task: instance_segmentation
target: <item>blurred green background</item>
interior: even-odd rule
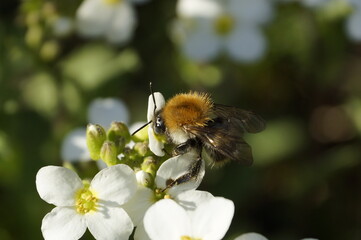
[[[236,210],[232,224],[226,238],[230,239],[244,232],[258,232],[271,239],[300,239],[304,237],[313,237],[325,240],[334,239],[360,240],[361,234],[361,42],[354,41],[347,36],[344,23],[353,9],[344,5],[326,8],[310,8],[294,1],[273,3],[275,14],[270,23],[263,29],[267,39],[267,49],[263,57],[257,62],[244,64],[235,62],[223,55],[207,63],[197,63],[186,58],[170,35],[170,26],[176,15],[176,1],[162,0],[152,0],[144,4],[135,6],[138,22],[132,39],[122,46],[109,44],[103,39],[88,39],[79,37],[74,31],[60,37],[52,32],[49,22],[54,16],[65,16],[72,20],[81,1],[55,1],[32,0],[24,1],[2,0],[0,6],[0,239],[41,239],[41,218],[54,207],[40,199],[35,189],[35,174],[44,165],[62,165],[60,147],[65,135],[73,129],[87,124],[87,107],[92,100],[99,97],[114,97],[124,100],[130,112],[130,122],[146,120],[147,101],[149,93],[149,81],[153,81],[153,88],[168,98],[179,92],[194,90],[205,91],[211,94],[215,102],[253,110],[265,118],[268,124],[265,132],[245,137],[253,147],[255,162],[252,167],[243,167],[234,162],[219,169],[209,168],[200,189],[231,199],[235,202]]]

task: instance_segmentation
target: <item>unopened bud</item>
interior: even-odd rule
[[[150,174],[142,170],[141,170],[136,173],[136,177],[138,184],[139,185],[147,187],[150,186],[151,182],[152,182],[152,178]]]
[[[118,156],[117,149],[114,142],[110,141],[105,141],[103,144],[103,145],[100,152],[100,157],[108,166],[112,166],[116,164],[117,164],[118,161],[117,156]]]
[[[125,145],[128,143],[129,143],[131,137],[129,131],[127,127],[124,123],[120,122],[112,122],[110,128],[107,133],[108,140],[113,141],[116,145],[118,149],[118,153],[119,153],[124,150]]]
[[[103,127],[97,124],[88,124],[86,132],[86,141],[90,155],[91,159],[96,160],[100,159],[100,152],[104,142],[106,139],[106,133]]]
[[[157,169],[156,160],[151,156],[147,156],[149,157],[145,157],[142,164],[141,165],[141,169],[146,172],[152,175],[153,176],[155,176],[156,170]]]
[[[144,142],[139,142],[135,143],[135,144],[133,148],[140,156],[145,156],[147,153],[149,149],[148,146],[148,144]]]

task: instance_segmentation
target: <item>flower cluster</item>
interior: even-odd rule
[[[44,217],[42,224],[42,232],[45,239],[79,239],[87,229],[97,239],[128,239],[135,227],[134,239],[221,239],[226,233],[230,225],[234,212],[234,206],[232,201],[221,197],[214,197],[210,192],[196,190],[202,180],[205,173],[205,164],[202,159],[198,176],[182,184],[169,185],[170,180],[175,179],[187,173],[195,158],[195,154],[191,152],[177,156],[170,156],[163,150],[166,145],[163,139],[156,136],[152,130],[152,125],[148,129],[149,137],[145,129],[131,137],[125,123],[113,122],[105,129],[99,124],[89,124],[86,131],[86,144],[88,148],[90,157],[94,160],[102,159],[108,166],[97,173],[92,180],[81,180],[75,172],[65,167],[49,166],[40,169],[36,178],[36,184],[39,195],[43,200],[56,206],[53,210]],[[165,101],[160,93],[155,92],[157,107],[162,107]],[[149,104],[148,119],[152,119],[154,111],[154,103],[150,97]]]
[[[175,24],[175,32],[181,46],[185,55],[191,59],[202,62],[212,60],[224,50],[233,60],[244,62],[253,62],[260,59],[264,55],[266,48],[266,40],[261,28],[273,18],[273,5],[271,1],[263,0],[228,0],[224,1],[208,0],[179,0],[177,7],[178,19]]]
[[[128,239],[134,231],[134,239],[145,240],[152,239],[156,240],[223,239],[231,223],[234,213],[235,206],[231,200],[214,196],[209,192],[197,190],[205,174],[205,162],[201,159],[198,176],[181,183],[171,184],[169,183],[188,173],[197,158],[197,154],[191,151],[181,155],[169,156],[167,149],[169,144],[154,132],[152,122],[148,125],[148,130],[144,129],[131,136],[126,125],[120,122],[112,122],[106,131],[100,124],[89,124],[86,131],[86,142],[90,157],[94,160],[102,159],[108,166],[97,173],[92,180],[81,180],[75,172],[65,167],[51,166],[44,167],[39,170],[36,177],[36,187],[41,198],[51,204],[55,205],[54,209],[43,218],[41,230],[45,239],[78,239],[88,230],[97,239]],[[165,102],[161,93],[155,93],[149,99],[147,120],[153,119],[153,115],[157,108],[162,108]],[[253,239],[265,240],[264,236],[254,233],[240,235],[236,240],[248,240]]]
[[[84,36],[94,38],[104,36],[110,43],[117,44],[123,44],[129,41],[132,37],[137,24],[137,20],[134,8],[132,3],[144,2],[144,0],[85,0],[78,9],[76,15],[77,19],[76,24],[79,33]]]

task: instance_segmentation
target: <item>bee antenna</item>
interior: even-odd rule
[[[133,136],[138,132],[144,128],[152,122],[152,120],[143,125],[132,133],[131,136]]]
[[[149,82],[150,91],[151,93],[154,105],[154,112],[153,110],[154,114],[157,108],[154,94],[152,87],[152,82]]]

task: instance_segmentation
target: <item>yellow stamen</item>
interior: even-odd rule
[[[188,236],[181,236],[180,240],[203,240],[200,238],[195,238]]]
[[[164,199],[172,199],[172,198],[169,194],[165,194],[167,195],[164,195]]]
[[[117,4],[122,2],[122,0],[102,0],[107,4],[112,5]]]
[[[234,20],[231,16],[227,15],[221,15],[215,20],[214,25],[215,30],[217,34],[224,36],[227,35],[233,30],[234,26]]]
[[[81,189],[77,192],[75,197],[76,201],[76,211],[81,214],[85,214],[91,211],[96,211],[98,206],[98,200],[94,195],[94,194],[89,188],[89,186],[86,186],[82,189]]]

